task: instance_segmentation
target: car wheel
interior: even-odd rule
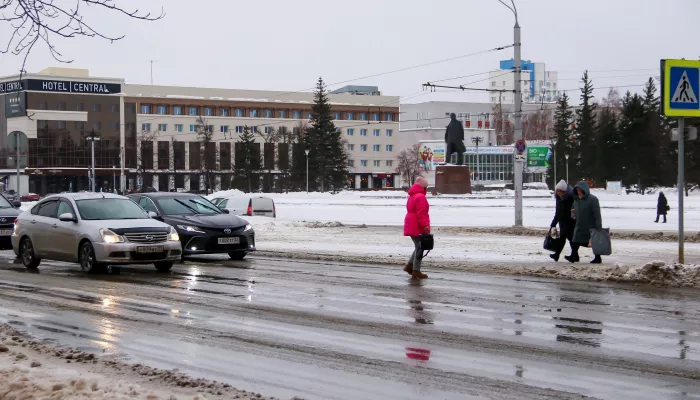
[[[105,269],[103,265],[99,264],[96,259],[94,248],[90,242],[85,242],[80,246],[79,256],[79,260],[80,266],[83,271],[87,273],[95,273],[103,271]]]
[[[30,238],[23,238],[20,244],[20,255],[23,265],[28,269],[37,269],[41,261],[39,258],[37,258],[34,250],[33,243]]]
[[[172,268],[174,264],[173,262],[158,262],[154,263],[154,265],[158,272],[169,272]]]
[[[233,260],[243,260],[247,255],[247,253],[243,252],[232,252],[228,253],[230,258]]]

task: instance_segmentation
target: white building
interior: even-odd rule
[[[526,103],[552,103],[557,101],[561,93],[558,88],[558,73],[554,71],[546,71],[544,63],[534,63],[524,59],[521,63],[521,80],[522,100]],[[489,88],[493,90],[502,90],[505,92],[489,92],[489,101],[492,103],[514,104],[514,92],[515,87],[514,82],[515,78],[514,69],[514,62],[512,59],[500,61],[500,71],[489,72]]]

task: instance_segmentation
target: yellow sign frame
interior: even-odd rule
[[[700,71],[700,61],[690,60],[661,60],[662,99],[664,116],[673,117],[700,117],[700,103],[697,109],[680,109],[671,107],[671,99],[676,89],[677,88],[671,86],[671,68],[677,67],[690,68],[696,68]],[[695,93],[696,97],[699,93]]]

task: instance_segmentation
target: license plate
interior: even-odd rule
[[[0,230],[0,236],[11,236],[13,234],[13,230],[11,229],[3,229],[5,230]]]
[[[227,237],[223,238],[219,238],[218,240],[218,244],[224,245],[227,244],[239,244],[240,242],[240,238],[238,237]]]
[[[137,247],[137,253],[156,253],[165,251],[163,246],[139,246],[141,247]]]

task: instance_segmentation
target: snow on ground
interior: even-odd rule
[[[341,192],[337,194],[317,193],[259,194],[275,198],[278,221],[301,221],[340,222],[344,224],[363,224],[377,226],[395,226],[404,224],[406,193],[399,191],[380,191],[376,192]],[[431,220],[434,226],[485,227],[505,227],[514,225],[514,200],[510,191],[494,191],[462,196],[429,196]],[[655,224],[657,195],[624,194],[620,195],[609,194],[601,190],[596,190],[602,209],[603,225],[613,230],[624,230],[650,232],[666,231],[677,232],[677,197],[672,189],[666,192],[671,210],[666,224]],[[549,191],[535,190],[525,190],[524,195],[524,226],[547,228],[553,219],[555,201]],[[685,231],[691,233],[700,232],[700,195],[695,193],[685,200]],[[218,192],[208,197],[219,197],[229,192]]]
[[[179,400],[190,399],[195,400],[218,399],[268,399],[256,394],[236,390],[227,385],[199,379],[193,379],[175,371],[165,371],[139,365],[132,366],[114,361],[103,361],[93,355],[73,350],[58,348],[45,343],[36,342],[16,331],[8,325],[0,325],[0,399],[11,400],[47,399],[56,400],[84,399],[107,400],[137,399],[150,400]]]
[[[437,227],[434,232],[436,247],[425,260],[425,273],[445,268],[476,272],[485,272],[557,277],[580,280],[605,280],[625,282],[637,282],[700,287],[700,271],[691,265],[677,268],[672,264],[676,257],[677,245],[671,242],[663,242],[632,240],[613,240],[613,256],[605,257],[603,265],[591,265],[592,254],[590,249],[581,248],[582,263],[571,265],[562,258],[558,264],[549,258],[550,253],[542,249],[544,236],[520,236],[477,233],[458,229]],[[412,250],[412,243],[403,235],[401,227],[366,227],[348,226],[335,222],[291,222],[262,217],[247,217],[256,230],[256,246],[261,255],[345,262],[395,265],[397,269],[407,262]],[[686,243],[686,262],[700,265],[700,244]],[[644,267],[653,261],[657,267]],[[563,255],[569,254],[567,245]]]

